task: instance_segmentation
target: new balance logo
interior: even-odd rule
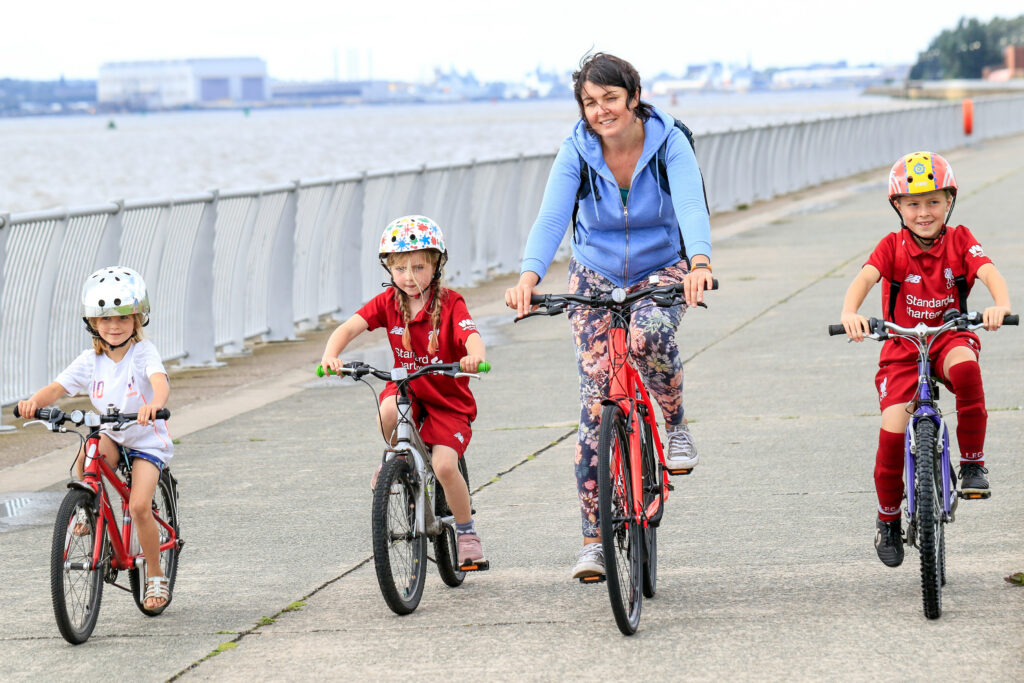
[[[404,334],[404,327],[399,326],[395,326],[390,330],[390,334],[394,335],[398,335],[400,336]]]
[[[465,319],[459,322],[460,327],[465,330],[476,330],[477,328],[475,321],[471,319]]]
[[[459,432],[454,433],[454,437],[458,439],[460,442],[464,444],[465,442],[464,436]]]
[[[970,256],[975,257],[983,257],[984,253],[983,249],[980,244],[976,244],[969,248],[969,252]]]
[[[910,274],[906,276],[905,281],[909,283],[914,283],[916,284],[922,282],[922,276],[918,274]]]

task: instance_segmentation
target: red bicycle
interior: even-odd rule
[[[607,581],[613,614],[620,631],[627,636],[635,633],[639,623],[643,597],[655,597],[657,581],[657,531],[671,487],[668,480],[668,474],[689,474],[689,468],[673,471],[667,468],[651,399],[639,373],[629,361],[628,330],[633,303],[646,299],[658,307],[678,306],[685,300],[682,283],[660,287],[656,284],[630,293],[616,287],[608,296],[583,296],[571,294],[533,294],[530,304],[541,307],[520,319],[536,315],[557,315],[573,304],[610,311],[608,342],[610,361],[608,394],[603,400],[598,450],[599,525],[607,575],[580,579],[584,583]],[[711,289],[718,289],[717,279]]]
[[[81,644],[89,638],[96,624],[104,581],[131,593],[140,611],[149,616],[159,615],[171,601],[156,609],[146,609],[144,598],[147,573],[145,559],[135,535],[129,508],[131,472],[127,454],[119,445],[121,478],[98,453],[101,425],[112,424],[115,431],[134,424],[137,414],[120,413],[112,405],[104,415],[78,410],[67,413],[55,407],[39,409],[33,417],[53,432],[75,434],[81,438],[86,455],[83,479],[70,481],[69,490],[59,507],[52,540],[50,565],[51,593],[54,612],[61,635],[71,644]],[[159,531],[160,563],[172,597],[180,549],[185,545],[179,534],[177,506],[177,483],[166,466],[161,473],[154,496],[153,512]],[[121,499],[120,521],[115,515],[108,490],[113,490]],[[129,587],[116,584],[117,575],[122,569],[129,572]],[[84,436],[66,423],[76,427],[84,425],[91,430]],[[169,419],[170,410],[157,411],[156,419]],[[13,415],[20,417],[16,407]]]

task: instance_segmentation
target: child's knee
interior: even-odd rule
[[[132,518],[136,524],[141,521],[145,521],[152,517],[152,499],[147,499],[143,496],[133,496],[129,499],[129,508]]]
[[[447,480],[457,475],[461,476],[458,465],[458,455],[453,449],[440,447],[435,447],[432,453],[432,464],[434,472],[438,479]]]

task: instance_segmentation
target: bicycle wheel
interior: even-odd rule
[[[639,623],[643,596],[642,590],[643,530],[635,521],[632,509],[633,494],[629,477],[631,457],[624,418],[618,405],[605,406],[602,416],[598,452],[598,476],[600,527],[610,601],[617,625],[624,635],[633,635]]]
[[[129,584],[136,604],[140,611],[148,616],[157,616],[167,608],[173,598],[178,560],[178,546],[166,549],[160,553],[160,563],[163,574],[168,580],[169,600],[161,607],[153,610],[145,608],[144,599],[147,569],[145,561],[141,566],[129,570]],[[176,538],[180,533],[177,511],[177,495],[176,486],[168,468],[161,473],[154,495],[153,506],[154,513],[166,522],[174,531]],[[161,546],[170,540],[170,532],[158,523],[159,542]]]
[[[940,570],[943,541],[942,521],[941,489],[936,491],[936,467],[939,463],[936,447],[936,426],[930,419],[920,419],[915,426],[916,453],[915,459],[916,509],[918,542],[921,564],[921,579],[923,603],[925,616],[931,620],[941,616],[941,584]]]
[[[643,427],[642,456],[642,475],[644,490],[644,504],[645,508],[658,497],[663,483],[659,477],[658,459],[654,449],[654,444],[650,425],[644,422]],[[657,527],[648,524],[644,530],[644,553],[642,570],[643,576],[643,595],[647,598],[652,598],[656,595],[657,583]]]
[[[81,644],[89,638],[97,621],[102,594],[104,570],[102,566],[93,567],[93,553],[100,530],[93,506],[94,494],[78,488],[69,491],[63,500],[57,514],[52,541],[50,565],[52,603],[58,628],[64,639],[73,644]]]
[[[439,574],[443,582],[450,587],[459,587],[463,582],[467,573],[458,569],[457,535],[453,526],[444,524],[440,533],[432,540]],[[435,513],[438,519],[452,514],[448,505],[443,489],[439,484],[435,484]],[[461,473],[468,486],[468,473],[464,459],[460,459],[459,464]]]
[[[394,458],[384,463],[379,473],[374,493],[372,515],[372,533],[374,562],[379,586],[388,607],[397,614],[408,614],[415,610],[422,596],[425,578],[426,554],[426,536],[415,532],[417,493],[411,466],[405,459]]]

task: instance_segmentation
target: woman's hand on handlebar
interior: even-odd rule
[[[505,302],[508,307],[516,310],[517,317],[521,318],[529,312],[536,310],[536,306],[531,307],[530,302],[534,289],[540,280],[539,276],[530,270],[522,273],[518,283],[513,287],[506,290],[505,295]]]
[[[999,329],[1002,325],[1005,316],[1011,314],[1011,308],[1002,306],[990,306],[983,311],[982,318],[984,328],[989,331],[994,331]]]
[[[703,294],[705,290],[709,290],[713,288],[713,278],[711,268],[694,268],[684,276],[683,282],[684,286],[684,293],[687,305],[691,307],[703,302]]]
[[[847,336],[853,341],[862,342],[867,334],[871,333],[869,322],[864,316],[854,312],[843,312],[841,316],[841,322],[846,331]]]

